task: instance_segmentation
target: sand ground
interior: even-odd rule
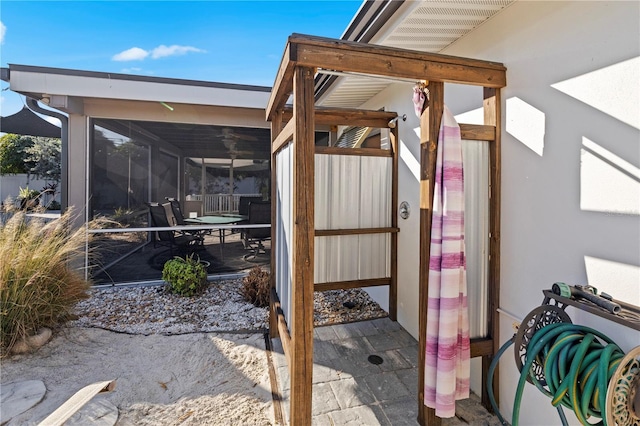
[[[93,328],[72,327],[57,333],[50,342],[33,354],[15,356],[1,361],[1,383],[38,379],[43,381],[47,390],[45,398],[33,408],[11,420],[10,425],[37,424],[82,387],[97,381],[116,379],[116,387],[113,392],[95,397],[107,399],[119,409],[118,425],[274,425],[272,400],[264,336],[260,334],[197,333],[169,336],[157,335],[130,335]]]

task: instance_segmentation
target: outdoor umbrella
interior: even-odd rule
[[[25,106],[20,111],[12,115],[5,117],[0,117],[0,132],[9,133],[21,135],[47,137],[56,138],[61,138],[61,128],[54,125],[43,119]]]

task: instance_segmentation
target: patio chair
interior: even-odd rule
[[[168,197],[164,197],[169,203],[164,204],[167,211],[167,215],[171,223],[175,226],[180,226],[191,225],[186,223],[179,201],[174,198]],[[190,234],[195,236],[203,242],[205,234],[210,234],[210,231],[206,230],[183,230],[182,233]]]
[[[258,202],[263,200],[262,196],[240,196],[239,199],[238,210],[238,214],[241,215],[248,216],[249,214],[249,204],[252,202]]]
[[[253,260],[261,254],[265,254],[266,252],[263,242],[271,239],[271,230],[269,226],[265,228],[245,228],[242,240],[245,248],[251,252],[247,254],[242,259],[249,261]],[[254,201],[249,203],[248,216],[247,224],[271,224],[271,201]]]
[[[202,242],[202,240],[196,236],[189,234],[185,234],[178,231],[155,231],[156,237],[154,240],[154,248],[158,245],[164,245],[169,247],[172,257],[174,248],[194,248]],[[148,203],[152,226],[155,227],[171,227],[165,206],[157,203]]]
[[[169,203],[162,204],[165,206],[170,224],[171,223],[175,226],[181,226],[190,225],[185,222],[183,213],[182,212],[179,201],[174,198],[168,197],[164,197]],[[185,230],[180,233],[194,235],[199,239],[201,244],[203,244],[205,235],[211,232],[207,230]]]
[[[171,210],[173,214],[175,223],[173,224],[176,225],[181,225],[179,226],[185,225],[184,218],[179,201],[174,198],[169,197],[165,197],[165,201],[166,199],[170,204]]]
[[[238,214],[244,216],[249,216],[249,204],[252,202],[258,202],[263,201],[262,196],[240,196],[238,206]],[[235,229],[232,231],[233,233],[240,232],[240,238],[244,240],[244,229],[240,228],[241,229]],[[241,225],[248,223],[248,221],[242,221],[237,224]]]

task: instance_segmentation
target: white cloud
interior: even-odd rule
[[[161,45],[151,50],[151,57],[154,59],[171,56],[176,56],[183,55],[190,52],[204,52],[204,50],[189,46],[172,45],[170,46]]]
[[[149,54],[149,52],[143,49],[136,47],[134,47],[117,54],[112,57],[112,60],[117,61],[125,61],[142,60],[146,58]]]
[[[204,53],[204,50],[192,46],[170,45],[172,46],[161,45],[149,51],[148,51],[138,47],[134,47],[119,53],[113,56],[111,60],[118,61],[128,61],[143,60],[149,56],[153,59],[157,59],[167,57],[184,55],[191,52]],[[136,68],[129,68],[128,70],[133,71],[137,71]],[[130,72],[128,71],[122,71],[125,72]]]
[[[6,27],[2,21],[0,21],[0,44],[4,43],[4,40],[6,31]]]

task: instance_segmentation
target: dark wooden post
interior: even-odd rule
[[[497,310],[499,308],[500,292],[500,209],[501,197],[500,193],[501,165],[501,106],[500,89],[490,88],[484,88],[484,125],[495,126],[495,140],[489,145],[490,167],[490,189],[489,194],[490,198],[489,207],[490,216],[489,229],[490,234],[489,241],[489,266],[488,289],[488,305],[489,319],[488,329],[493,342],[493,354],[497,353],[500,347],[499,334],[499,316]],[[482,357],[483,384],[486,383],[487,372],[494,355]],[[499,403],[499,372],[497,367],[494,374],[493,390],[497,403]],[[483,386],[481,401],[488,410],[493,411],[488,397],[486,386]]]
[[[441,419],[435,415],[435,410],[424,405],[424,381],[428,296],[428,284],[431,230],[431,223],[435,182],[436,157],[440,124],[444,108],[444,84],[440,82],[430,82],[428,86],[429,94],[429,110],[424,112],[421,121],[421,145],[420,158],[421,170],[420,193],[420,255],[419,288],[420,309],[419,314],[419,352],[418,397],[419,411],[418,420],[421,425],[437,426],[441,425]]]
[[[393,154],[392,163],[392,174],[391,215],[392,221],[391,226],[396,230],[398,227],[398,168],[399,166],[398,127],[396,124],[396,128],[390,129],[390,143]],[[397,232],[391,232],[390,259],[391,263],[390,268],[391,282],[389,288],[389,316],[392,321],[397,321],[397,262],[398,240]]]
[[[293,248],[292,270],[293,274],[291,305],[291,359],[290,371],[291,389],[290,420],[292,425],[311,425],[312,395],[313,342],[314,242],[314,155],[315,151],[314,140],[314,69],[307,67],[296,67],[294,72],[293,93],[293,118],[295,125],[293,133]]]

